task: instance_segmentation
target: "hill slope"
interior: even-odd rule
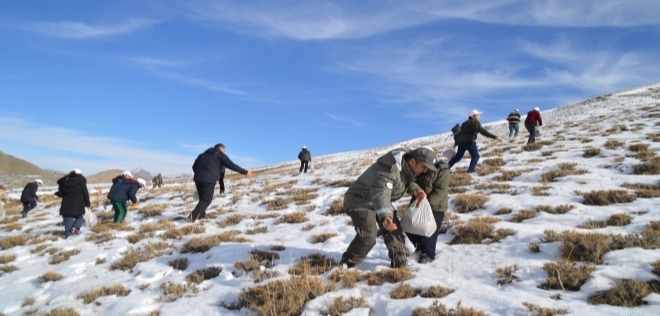
[[[25,160],[4,153],[0,150],[0,183],[6,184],[6,186],[10,188],[17,187],[21,187],[29,181],[40,177],[45,183],[46,185],[55,183],[58,178],[57,175],[49,171],[43,169]]]
[[[543,112],[543,135],[536,146],[525,146],[526,132],[513,142],[496,142],[480,137],[478,141],[482,156],[476,174],[464,174],[469,159],[465,158],[451,170],[450,205],[438,243],[438,258],[429,264],[419,264],[409,257],[410,270],[390,270],[387,250],[380,239],[358,270],[338,267],[337,262],[355,234],[349,217],[341,213],[341,200],[348,185],[381,154],[394,147],[430,146],[439,150],[451,147],[447,132],[385,147],[317,157],[309,174],[298,174],[295,161],[264,167],[253,180],[231,173],[227,180],[227,196],[214,198],[205,220],[194,224],[179,220],[194,208],[194,185],[190,179],[171,181],[161,190],[139,190],[140,210],[131,209],[134,221],[121,225],[111,225],[112,214],[105,198],[108,186],[91,188],[94,211],[101,223],[92,230],[83,227],[82,236],[60,240],[59,200],[49,197],[54,188],[40,188],[41,206],[26,219],[18,218],[19,205],[8,202],[8,215],[1,223],[0,312],[7,314],[43,313],[55,310],[84,315],[179,315],[192,313],[202,315],[289,314],[322,315],[347,312],[351,315],[411,315],[416,308],[428,308],[438,301],[435,311],[445,308],[469,315],[521,315],[569,313],[575,315],[654,315],[660,310],[658,275],[660,271],[660,195],[659,168],[660,84],[613,94]],[[501,136],[508,135],[505,121],[489,123],[486,128]],[[610,296],[607,291],[622,283],[625,289]],[[611,306],[619,299],[636,307]],[[401,207],[409,201],[406,197],[394,205]]]

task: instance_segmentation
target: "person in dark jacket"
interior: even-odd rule
[[[516,109],[510,113],[506,120],[509,122],[509,139],[511,139],[517,137],[519,133],[520,114],[518,109]]]
[[[154,188],[161,188],[163,183],[163,181],[162,174],[159,173],[158,175],[152,178],[153,189]],[[220,191],[224,192],[224,190],[223,190]],[[222,187],[220,188],[222,189]]]
[[[86,184],[86,179],[81,173],[81,169],[75,169],[68,174],[58,180],[58,193],[62,200],[60,210],[60,214],[63,218],[64,230],[64,240],[73,235],[78,235],[83,222],[83,216],[85,212],[85,208],[91,207],[88,190]]]
[[[539,107],[535,107],[532,111],[528,112],[525,121],[525,126],[530,134],[527,144],[531,144],[535,143],[535,139],[538,126],[542,126],[542,121]]]
[[[469,115],[468,120],[461,125],[461,130],[458,142],[453,145],[458,146],[457,153],[449,162],[449,168],[462,159],[466,150],[471,154],[471,160],[467,172],[469,173],[473,173],[480,157],[476,143],[476,139],[479,133],[487,137],[492,138],[497,140],[498,138],[483,128],[480,122],[480,116],[482,112],[476,110],[472,110]]]
[[[301,150],[298,155],[298,159],[301,161],[299,172],[303,172],[306,173],[308,169],[310,163],[312,159],[311,157],[311,153],[304,144]]]
[[[415,182],[426,194],[433,213],[437,228],[436,232],[428,237],[409,233],[405,233],[415,248],[415,253],[419,255],[418,262],[423,264],[428,263],[434,260],[436,256],[436,250],[437,240],[445,214],[448,208],[449,180],[450,175],[449,168],[447,161],[454,157],[454,150],[448,149],[442,153],[443,159],[437,159],[435,165],[437,171],[430,170],[416,178]],[[411,199],[411,204],[414,200],[415,199]]]
[[[40,179],[36,179],[35,181],[27,183],[22,192],[20,200],[23,205],[23,209],[21,213],[22,217],[27,217],[28,212],[36,207],[38,198],[37,194],[38,186],[43,185],[43,181]]]
[[[252,177],[255,175],[250,171],[242,168],[232,162],[224,152],[225,148],[224,144],[217,144],[213,147],[208,149],[197,157],[192,167],[194,174],[194,180],[199,197],[199,201],[195,208],[187,217],[189,221],[193,222],[199,219],[204,219],[206,210],[212,201],[216,182],[220,182],[221,187],[225,184],[220,180],[221,176],[226,168],[247,176]]]
[[[144,179],[138,178],[136,181],[130,178],[122,181],[119,181],[113,184],[107,196],[111,203],[115,214],[113,219],[114,223],[122,223],[127,213],[126,201],[131,200],[133,206],[138,207],[138,202],[136,194],[139,189],[145,186],[146,182]]]

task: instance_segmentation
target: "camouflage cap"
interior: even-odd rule
[[[429,170],[433,171],[437,171],[439,170],[435,167],[435,163],[437,159],[436,153],[431,149],[427,147],[420,147],[406,153],[417,161],[422,162]]]

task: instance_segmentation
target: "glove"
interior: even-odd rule
[[[140,205],[138,204],[140,203],[136,202],[132,204],[133,207],[137,207]]]

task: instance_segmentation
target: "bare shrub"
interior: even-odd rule
[[[458,213],[468,213],[478,209],[482,208],[488,200],[488,196],[481,194],[457,194],[454,200],[455,208]]]
[[[189,265],[189,261],[187,257],[179,257],[169,261],[168,264],[175,269],[179,270],[183,270],[187,269],[188,265]]]
[[[449,309],[444,305],[437,300],[435,300],[431,306],[425,308],[423,307],[418,307],[412,310],[412,316],[486,316],[487,314],[474,308],[468,307],[462,307],[460,300],[457,304],[457,307],[454,309]]]
[[[562,255],[565,259],[573,261],[585,261],[598,264],[602,263],[602,256],[610,249],[607,235],[596,233],[590,233],[584,234],[573,231],[565,231],[561,234],[562,250]]]
[[[36,280],[40,283],[53,282],[54,282],[58,281],[64,278],[61,274],[54,272],[47,272],[43,274]]]
[[[418,290],[420,289],[414,288],[408,284],[404,283],[401,283],[398,285],[392,290],[389,293],[390,298],[395,299],[403,299],[412,298],[416,296],[422,291]]]
[[[217,234],[205,237],[196,237],[191,239],[182,246],[180,252],[183,253],[201,253],[205,252],[218,245],[222,242],[249,242],[250,240],[246,238],[237,236],[241,232],[237,231],[228,231]]]
[[[495,269],[498,277],[497,285],[503,285],[510,284],[514,282],[519,282],[521,278],[514,274],[520,269],[518,264],[515,264],[506,266]]]
[[[604,304],[625,307],[633,307],[640,306],[645,304],[643,298],[650,294],[651,291],[648,283],[640,280],[623,280],[609,290],[599,292],[589,297],[589,302],[592,304]]]
[[[51,264],[58,264],[69,260],[71,256],[76,255],[80,253],[80,249],[71,249],[73,250],[65,251],[61,251],[54,254],[50,259],[48,263]]]
[[[305,212],[295,212],[293,213],[283,214],[281,217],[276,220],[275,224],[280,224],[285,223],[290,224],[297,223],[301,223],[305,222],[309,220]]]
[[[593,205],[600,206],[613,204],[618,203],[628,203],[634,201],[636,198],[636,196],[631,194],[624,190],[599,190],[585,193],[581,193],[584,199],[583,204],[588,205]]]
[[[595,269],[595,267],[586,265],[582,265],[565,260],[562,260],[558,262],[548,262],[544,264],[543,269],[548,275],[545,282],[541,285],[539,287],[543,289],[550,290],[549,289],[569,291],[579,291],[580,287],[587,281],[591,274]]]
[[[101,289],[91,290],[81,294],[76,298],[81,298],[85,304],[89,304],[98,298],[98,297],[115,295],[118,296],[126,296],[132,291],[119,284],[115,285],[99,288]]]
[[[367,284],[371,286],[382,285],[386,283],[392,283],[390,284],[399,283],[411,279],[413,275],[412,271],[407,267],[403,267],[399,268],[389,269],[378,270],[380,271],[366,273],[362,278],[367,280]]]
[[[527,219],[533,218],[537,216],[537,211],[529,209],[523,209],[514,214],[511,220],[511,222],[519,223]]]
[[[340,215],[344,214],[343,207],[343,202],[344,202],[343,198],[338,198],[333,201],[328,209],[325,213],[325,215],[333,216]]]
[[[274,280],[265,285],[261,285],[250,288],[244,289],[239,293],[238,304],[239,307],[246,307],[261,315],[298,315],[302,313],[305,303],[332,290],[332,287],[326,284],[321,278],[305,276],[303,277],[296,277],[286,280]]]
[[[200,269],[195,271],[191,273],[186,276],[186,281],[192,283],[198,284],[203,282],[203,281],[212,279],[218,276],[222,271],[222,267],[213,266],[204,269]]]
[[[303,275],[320,275],[338,266],[338,262],[334,261],[333,259],[321,254],[315,253],[302,257],[300,261],[294,265],[288,270],[289,274],[302,276]]]
[[[613,139],[609,139],[604,143],[605,148],[610,149],[615,149],[624,145],[624,142]]]
[[[367,306],[364,297],[347,297],[341,296],[333,298],[333,303],[327,308],[329,309],[322,314],[326,315],[335,316],[339,316],[344,314],[355,308],[363,307]]]
[[[537,305],[532,304],[528,302],[523,302],[522,304],[532,315],[533,316],[546,316],[563,315],[568,314],[568,311],[564,309],[553,308],[541,307]]]
[[[16,255],[10,254],[8,255],[4,255],[0,256],[0,264],[6,264],[10,262],[12,262],[16,259]]]

